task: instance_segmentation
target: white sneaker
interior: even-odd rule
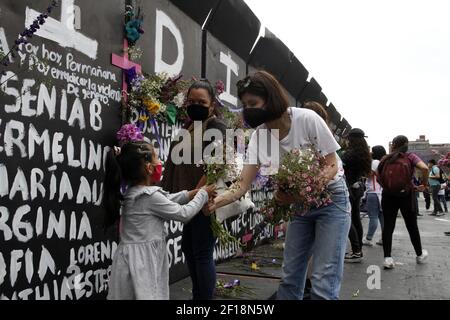
[[[364,245],[372,247],[373,246],[373,242],[372,240],[364,239],[363,238],[363,243],[362,241],[363,245]]]
[[[417,256],[416,258],[416,262],[419,264],[423,264],[427,258],[428,257],[428,253],[427,250],[423,249],[422,251],[422,255],[421,256]]]
[[[383,265],[385,269],[392,269],[396,266],[395,265],[394,261],[392,257],[387,257],[384,259],[384,263]]]
[[[376,242],[376,244],[382,246],[383,244],[382,239],[380,239],[380,240]]]

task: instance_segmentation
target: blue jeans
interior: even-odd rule
[[[282,278],[277,295],[278,300],[302,300],[309,258],[313,255],[312,275],[311,280],[312,284],[311,299],[338,299],[341,285],[346,247],[351,220],[350,213],[351,209],[347,187],[344,179],[330,185],[328,189],[332,194],[332,204],[312,210],[305,215],[294,217],[288,227],[286,235],[282,273]]]
[[[201,211],[188,223],[184,225],[183,229],[182,246],[182,250],[185,256],[192,282],[192,286],[193,300],[212,300],[216,284],[216,276],[215,263],[213,258],[214,248],[216,240],[213,234],[211,227],[210,217],[206,217]]]
[[[447,204],[446,200],[445,195],[438,195],[439,200],[442,204],[444,208],[445,212],[447,212],[448,211]]]
[[[432,193],[433,204],[434,208],[433,213],[442,213],[443,211],[439,198],[438,194],[441,188],[440,184],[438,185],[434,185],[430,186]]]
[[[381,208],[380,202],[377,194],[373,193],[368,193],[367,196],[367,201],[368,215],[370,220],[369,222],[368,231],[366,237],[367,240],[372,240],[378,226],[378,219],[380,222],[382,230],[384,227],[384,219]]]

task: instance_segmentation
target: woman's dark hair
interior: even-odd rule
[[[120,209],[123,198],[121,191],[121,186],[122,180],[131,186],[135,185],[142,181],[145,174],[143,166],[145,162],[152,162],[156,155],[152,145],[143,141],[128,142],[122,147],[119,155],[116,155],[114,149],[108,153],[105,165],[105,171],[104,190],[103,205],[106,210],[104,224],[105,229],[114,224],[120,216]]]
[[[289,106],[289,99],[284,89],[274,76],[265,71],[258,71],[252,74],[237,82],[238,96],[241,101],[243,96],[246,92],[247,93],[261,97],[265,102],[265,109],[276,117],[280,117],[285,113]]]
[[[309,109],[314,111],[325,121],[328,126],[329,123],[329,117],[327,112],[323,105],[318,102],[314,101],[307,101],[303,103],[303,108]]]
[[[211,83],[206,79],[200,79],[195,81],[194,81],[189,88],[187,93],[187,97],[189,96],[190,92],[194,89],[203,89],[207,91],[209,96],[213,102],[216,95],[215,89]]]
[[[435,165],[436,165],[436,161],[433,159],[432,159],[427,162],[432,164]]]
[[[408,150],[408,145],[409,141],[407,137],[403,135],[399,135],[394,138],[392,142],[392,150],[393,152],[397,152],[406,153]]]
[[[401,153],[406,153],[408,150],[408,145],[409,141],[407,137],[403,135],[400,135],[395,137],[392,141],[392,146],[391,144],[392,151],[389,155],[388,154],[380,164],[377,171],[381,172],[385,164],[392,163],[396,161],[401,155]]]
[[[345,154],[344,153],[345,160],[343,160],[346,165],[346,170],[350,171],[348,175],[351,177],[361,178],[360,177],[368,176],[371,172],[371,167],[372,159],[369,147],[364,137],[362,136],[355,136],[351,135],[347,137],[348,141],[348,147]]]
[[[384,147],[380,145],[379,145],[372,147],[372,159],[377,160],[381,160],[387,153]]]

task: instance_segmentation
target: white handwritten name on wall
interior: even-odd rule
[[[121,99],[120,71],[106,63],[96,60],[98,49],[97,41],[88,38],[70,24],[74,0],[62,0],[61,21],[51,19],[35,34],[42,39],[21,46],[14,61],[19,68],[12,68],[0,77],[0,247],[0,299],[83,299],[106,293],[111,261],[117,248],[115,238],[108,239],[101,228],[102,216],[101,209],[105,160],[111,146],[105,144],[105,135],[112,135],[110,122],[119,116],[116,107]],[[3,53],[11,48],[10,42],[14,37],[3,24],[0,28],[0,49]],[[26,7],[25,14],[25,25],[33,21],[37,11]],[[93,61],[85,63],[87,55]],[[71,53],[64,48],[74,48]]]

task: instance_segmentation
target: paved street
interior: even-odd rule
[[[418,299],[450,299],[450,238],[442,232],[450,230],[450,214],[438,218],[428,215],[422,197],[419,201],[420,212],[425,216],[418,218],[423,248],[428,249],[429,255],[427,263],[422,265],[416,265],[415,254],[402,218],[398,218],[394,234],[392,255],[396,263],[395,270],[382,270],[383,256],[382,246],[364,247],[364,261],[360,264],[346,264],[345,269],[343,286],[341,292],[341,299],[399,299],[403,300]],[[381,289],[368,290],[366,282],[369,275],[365,272],[370,265],[378,265],[381,269]],[[364,231],[367,231],[369,218],[363,218]],[[374,239],[381,239],[381,231],[379,229]]]
[[[422,299],[431,300],[450,299],[450,237],[444,235],[442,232],[450,230],[450,214],[438,218],[429,216],[425,209],[423,199],[419,199],[420,212],[425,215],[419,218],[419,228],[421,232],[423,247],[429,251],[429,257],[427,263],[422,265],[416,265],[415,254],[402,218],[398,218],[393,240],[393,249],[392,254],[396,263],[395,270],[382,270],[383,252],[382,246],[364,247],[364,259],[362,263],[345,265],[344,279],[340,299],[345,300],[407,300]],[[254,291],[254,296],[241,296],[240,299],[269,299],[275,296],[281,274],[280,267],[261,265],[258,271],[251,270],[250,266],[241,258],[236,258],[217,266],[218,279],[229,281],[240,279],[242,284]],[[262,257],[266,260],[276,258],[279,264],[282,256],[281,243],[277,241],[275,244],[259,246],[251,254],[257,257]],[[190,279],[187,278],[171,286],[171,299],[190,299]],[[378,266],[380,273],[380,289],[368,289],[367,282],[370,275],[366,271],[374,266]],[[369,219],[364,216],[363,227],[366,232]],[[375,236],[376,240],[380,239],[382,231],[378,230]]]

